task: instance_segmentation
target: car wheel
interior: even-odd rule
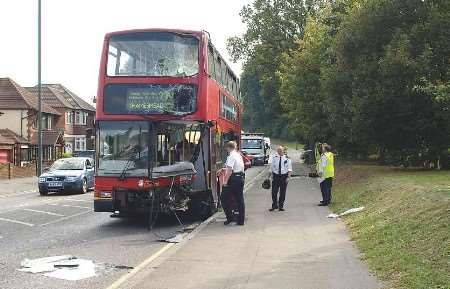
[[[43,196],[47,196],[48,194],[48,192],[40,190],[39,191],[40,195]]]
[[[84,178],[82,182],[82,186],[81,193],[83,194],[87,193],[88,187],[87,182],[88,181]]]

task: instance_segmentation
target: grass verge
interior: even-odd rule
[[[332,210],[339,212],[354,207],[363,206],[367,208],[362,212],[346,216],[344,220],[350,229],[353,238],[364,255],[371,269],[376,272],[380,279],[387,281],[387,288],[404,289],[450,289],[450,172],[446,172],[411,170],[402,170],[376,166],[350,165],[339,166],[334,189]]]

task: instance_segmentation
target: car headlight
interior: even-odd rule
[[[80,178],[77,176],[68,176],[66,179],[67,181],[72,182],[77,180]]]
[[[42,183],[46,181],[46,178],[44,177],[39,177],[39,183]]]

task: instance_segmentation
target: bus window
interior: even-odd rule
[[[208,72],[210,76],[214,79],[216,79],[215,64],[215,60],[213,48],[210,46],[208,46]]]
[[[114,35],[109,39],[109,48],[107,70],[108,76],[191,76],[197,74],[199,70],[199,55],[198,51],[199,47],[199,40],[193,36],[167,32],[138,32],[133,33]]]
[[[226,88],[227,84],[227,77],[228,77],[227,73],[227,69],[226,65],[224,61],[222,61],[221,72],[222,76],[221,81],[223,87]]]
[[[159,126],[158,129],[156,149],[156,166],[160,166],[171,165],[177,162],[191,161],[201,137],[200,125],[194,124],[179,124],[167,123]]]

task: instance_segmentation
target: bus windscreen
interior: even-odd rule
[[[128,76],[179,77],[192,76],[197,74],[199,70],[199,41],[195,36],[166,32],[139,32],[135,33],[120,34],[112,36],[109,41],[107,72],[108,76]]]
[[[197,86],[189,84],[110,84],[105,87],[104,94],[104,112],[108,114],[166,114],[183,115],[192,113],[196,111],[197,101]]]

